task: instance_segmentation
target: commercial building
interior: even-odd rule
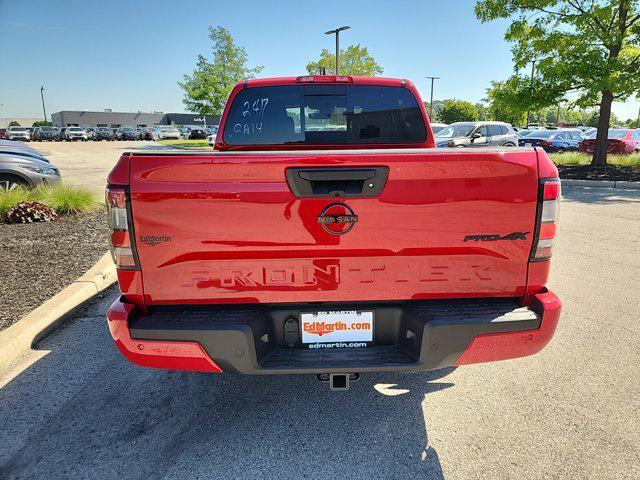
[[[204,125],[204,116],[193,113],[170,113],[154,112],[150,113],[140,112],[133,113],[129,112],[95,111],[61,111],[51,114],[52,123],[57,127],[81,126],[82,127],[106,127],[117,128],[121,126],[142,127],[151,127],[155,125]],[[206,118],[206,125],[217,125],[221,117],[207,115]]]

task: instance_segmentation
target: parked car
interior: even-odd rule
[[[183,135],[185,139],[207,139],[207,132],[204,127],[196,126],[186,126]]]
[[[608,129],[607,152],[614,154],[625,154],[640,153],[640,129]],[[590,154],[594,152],[595,148],[597,131],[591,134],[588,138],[579,143],[579,151]]]
[[[146,127],[142,128],[139,135],[139,139],[142,140],[153,140],[153,128],[151,127]]]
[[[6,134],[7,128],[0,128],[0,139],[4,139],[6,138]]]
[[[95,128],[91,127],[85,127],[85,129],[87,133],[87,139],[90,140],[95,140]]]
[[[213,147],[215,143],[217,134],[218,132],[218,126],[214,126],[212,127],[208,127],[207,129],[209,133],[207,137],[207,141],[209,146]]]
[[[579,129],[559,129],[555,130],[533,131],[524,137],[519,139],[519,146],[537,146],[541,147],[548,152],[556,152],[561,153],[569,151],[578,151],[579,145],[584,138]]]
[[[132,127],[118,127],[115,132],[115,136],[116,140],[137,140],[139,137],[138,132]]]
[[[522,128],[517,130],[516,131],[516,132],[519,138],[522,138],[534,131],[535,130],[531,130]]]
[[[171,125],[161,125],[153,128],[153,140],[172,139],[180,139],[181,135],[180,131],[175,126]]]
[[[44,126],[35,128],[32,137],[33,141],[60,141],[60,132],[58,128],[50,126]]]
[[[71,141],[75,141],[79,140],[83,141],[87,141],[88,139],[87,131],[81,127],[67,127],[64,133],[65,139]]]
[[[9,140],[30,141],[31,137],[29,129],[25,127],[15,126],[10,126],[6,132],[6,138]]]
[[[12,190],[19,187],[34,187],[41,184],[50,184],[60,181],[60,175],[59,170],[44,157],[36,153],[27,151],[26,149],[16,148],[2,144],[0,147],[0,191],[5,190]]]
[[[108,127],[98,127],[95,129],[95,133],[94,140],[97,141],[103,141],[101,140],[111,141],[115,139],[114,134],[113,129],[112,129]]]
[[[556,226],[560,183],[557,170],[544,151],[496,149],[434,151],[434,137],[427,134],[427,112],[413,83],[402,79],[337,76],[242,80],[231,90],[213,153],[155,150],[151,160],[148,153],[134,151],[120,157],[108,177],[107,204],[109,209],[111,250],[122,290],[106,313],[109,330],[121,354],[137,365],[159,368],[266,375],[316,374],[335,390],[346,390],[359,373],[422,371],[537,354],[551,340],[559,320],[561,301],[546,287]],[[333,115],[356,103],[356,115]],[[300,122],[286,113],[304,112]],[[472,125],[469,134],[490,124]],[[247,103],[258,108],[246,114]],[[339,89],[342,95],[322,95]]]
[[[431,127],[434,134],[435,135],[436,134],[448,126],[447,124],[441,123],[430,123]]]
[[[514,147],[518,145],[518,136],[511,125],[503,122],[491,122],[483,121],[481,122],[457,122],[450,125],[436,134],[436,145],[439,147],[472,147],[495,146],[503,146]]]

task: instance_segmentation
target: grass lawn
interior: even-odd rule
[[[550,159],[556,164],[561,165],[588,165],[591,161],[591,155],[577,152],[569,152],[565,153],[553,153],[549,154]],[[634,154],[630,155],[607,155],[607,163],[614,165],[625,165],[640,166],[640,154]]]
[[[192,140],[188,139],[184,139],[176,140],[171,139],[169,140],[159,140],[158,143],[165,145],[181,148],[203,148],[210,149],[210,148],[206,139],[197,139]]]

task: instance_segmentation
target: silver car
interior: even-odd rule
[[[70,141],[77,141],[75,140],[87,141],[88,139],[87,131],[81,127],[68,127],[64,133],[65,138]]]
[[[485,121],[478,122],[457,122],[452,124],[438,132],[435,137],[437,147],[476,147],[497,146],[514,147],[518,145],[518,136],[511,125],[503,122]]]
[[[0,190],[12,190],[19,187],[24,187],[28,188],[37,186],[41,184],[49,184],[59,182],[61,178],[59,170],[44,157],[34,150],[25,148],[16,148],[6,142],[0,142]]]
[[[10,126],[6,132],[5,135],[8,140],[13,140],[30,141],[31,134],[28,128],[24,127],[14,126]]]

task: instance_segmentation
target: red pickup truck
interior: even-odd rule
[[[111,231],[111,248],[122,294],[107,313],[109,327],[119,351],[134,364],[151,367],[214,372],[234,371],[246,374],[316,374],[342,390],[361,372],[425,370],[519,357],[539,352],[553,337],[561,309],[559,298],[545,288],[556,227],[560,185],[557,170],[541,148],[436,149],[424,105],[414,85],[408,80],[343,76],[305,76],[241,81],[233,90],[223,113],[213,152],[147,150],[123,154],[108,177],[107,197]]]

